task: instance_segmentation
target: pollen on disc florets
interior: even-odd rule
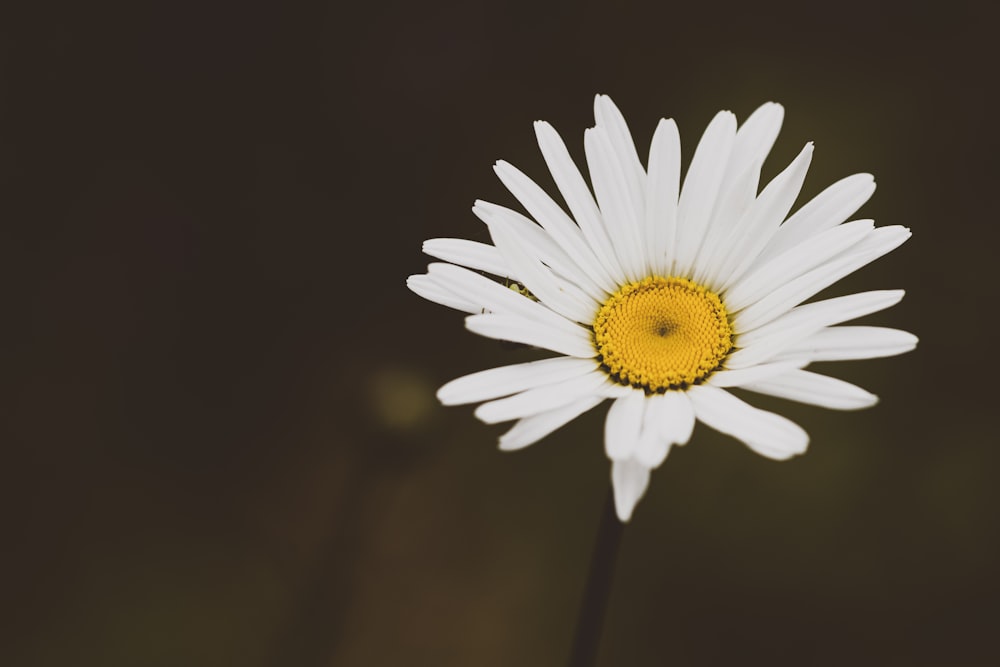
[[[733,330],[719,295],[686,278],[653,276],[624,285],[608,299],[599,310],[593,326],[598,355],[603,367],[616,382],[654,392],[662,393],[670,389],[683,389],[692,384],[698,384],[719,367],[732,347]]]

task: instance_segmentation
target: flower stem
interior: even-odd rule
[[[616,558],[624,527],[618,518],[615,510],[613,490],[609,488],[591,560],[589,575],[579,614],[569,663],[569,667],[592,667],[596,664],[601,633],[612,582]]]

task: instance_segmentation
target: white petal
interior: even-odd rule
[[[457,405],[494,399],[536,387],[586,375],[597,367],[593,360],[570,357],[556,357],[552,358],[488,369],[457,378],[443,385],[437,392],[437,397],[443,405]]]
[[[808,434],[797,424],[779,415],[753,407],[723,389],[705,385],[691,387],[688,392],[698,419],[712,428],[740,440],[757,453],[772,459],[783,460],[804,452],[808,445]]]
[[[516,313],[531,317],[537,304],[501,284],[474,271],[453,264],[436,262],[428,265],[427,279],[440,289],[449,292],[478,307],[475,312],[481,312],[485,309],[490,311]]]
[[[662,402],[664,409],[662,415],[662,420],[659,426],[664,437],[671,442],[678,445],[684,445],[690,440],[696,422],[694,410],[689,397],[686,392],[674,391],[668,391],[663,396]]]
[[[647,398],[647,408],[643,433],[634,455],[635,460],[652,469],[662,464],[673,444],[682,445],[687,443],[691,436],[695,423],[695,415],[689,399],[684,392],[670,391],[663,394],[655,394]]]
[[[497,248],[491,245],[465,239],[445,238],[437,238],[424,241],[422,251],[433,257],[465,267],[515,279]]]
[[[735,230],[723,259],[715,265],[719,268],[711,278],[712,282],[725,288],[742,275],[754,262],[784,219],[799,194],[812,159],[813,145],[810,141],[791,164],[768,184],[749,208]]]
[[[605,228],[601,213],[582,175],[570,155],[562,139],[551,125],[543,121],[536,121],[535,126],[536,136],[543,156],[554,180],[590,247],[599,261],[603,270],[598,283],[612,287],[625,282],[625,275],[619,264],[609,237]]]
[[[855,410],[869,407],[878,402],[878,397],[857,386],[835,378],[803,370],[793,370],[783,375],[760,382],[748,384],[743,387],[751,391],[827,408],[841,410]]]
[[[672,445],[669,441],[662,438],[656,431],[651,430],[648,432],[643,432],[636,447],[633,458],[634,460],[651,469],[653,469],[661,465],[666,458]]]
[[[859,242],[874,229],[874,222],[870,220],[858,220],[828,230],[756,267],[734,284],[725,294],[725,305],[730,312],[736,312],[759,300],[781,285],[819,266]]]
[[[641,234],[642,221],[645,217],[645,197],[646,175],[638,154],[630,131],[623,115],[608,95],[596,95],[595,100],[595,120],[597,126],[605,131],[625,182],[628,196],[635,215],[634,222],[634,229],[640,242],[640,255],[644,246]]]
[[[784,315],[759,328],[736,337],[737,350],[726,358],[726,368],[746,368],[775,358],[789,348],[825,327],[854,319],[895,305],[903,296],[903,290],[882,290],[855,294],[826,300],[796,307]]]
[[[693,276],[695,281],[710,286],[715,290],[723,264],[724,255],[728,250],[750,205],[754,202],[759,180],[760,163],[747,168],[744,172],[730,187],[727,193],[721,196],[712,216],[709,226],[694,265]]]
[[[676,124],[671,120],[661,119],[654,133],[650,148],[645,210],[646,214],[645,236],[647,243],[647,259],[651,272],[658,275],[669,275],[672,266],[676,233],[676,223],[680,168],[680,141]]]
[[[786,373],[805,364],[798,362],[779,362],[781,363],[764,364],[733,370],[722,370],[714,373],[707,379],[707,384],[718,387],[740,387],[749,383],[762,381]]]
[[[438,284],[425,274],[408,276],[406,284],[409,289],[420,296],[430,301],[458,310],[470,313],[479,313],[483,310],[482,306],[458,295]]]
[[[861,173],[850,176],[831,185],[792,215],[777,231],[763,254],[764,257],[772,257],[795,246],[816,234],[842,223],[852,215],[871,197],[876,188],[873,175]]]
[[[504,161],[498,161],[495,166],[495,172],[508,189],[534,218],[551,236],[583,271],[597,280],[603,278],[602,266],[594,255],[580,229],[566,213],[533,181],[512,165]],[[605,289],[614,288],[609,281],[605,284],[601,279],[601,286]]]
[[[433,263],[428,266],[428,276],[439,286],[468,301],[492,312],[517,315],[532,320],[536,320],[540,324],[562,330],[571,331],[580,327],[541,304],[490,279],[475,272],[455,265],[443,263]]]
[[[783,314],[796,305],[853,272],[901,245],[911,235],[909,230],[899,226],[890,226],[874,230],[862,241],[828,262],[788,282],[737,314],[734,319],[737,330],[742,331],[756,328]]]
[[[593,358],[597,353],[587,331],[565,320],[566,327],[555,327],[522,316],[498,313],[490,313],[468,316],[465,321],[466,328],[476,334],[495,339],[525,344],[580,358]]]
[[[644,397],[643,406],[642,424],[640,433],[632,454],[632,458],[649,468],[654,468],[660,465],[667,456],[671,443],[660,436],[658,425],[661,409],[660,401],[661,395],[653,394]]]
[[[482,404],[473,413],[483,422],[492,424],[531,416],[566,406],[588,396],[598,397],[597,389],[604,381],[607,376],[598,370],[587,375],[535,388],[504,398]]]
[[[897,304],[905,294],[905,290],[874,290],[824,300],[798,306],[782,316],[761,327],[747,331],[739,331],[736,343],[736,347],[746,347],[786,331],[804,326],[813,331],[824,327],[842,323],[883,310]]]
[[[732,352],[728,355],[725,361],[726,368],[734,372],[741,370],[755,368],[774,359],[778,355],[801,339],[809,335],[814,330],[803,323],[799,326],[775,332],[775,334]]]
[[[706,235],[695,264],[694,280],[711,284],[716,278],[715,265],[719,265],[719,255],[728,247],[734,228],[756,198],[762,164],[771,150],[782,123],[784,111],[780,104],[768,103],[758,108],[738,129],[729,162],[719,191],[718,202],[712,215]]]
[[[636,505],[645,493],[649,483],[650,475],[649,469],[634,460],[617,460],[612,462],[612,468],[611,475],[614,492],[614,497],[617,516],[623,523],[629,521]]]
[[[598,394],[605,398],[616,399],[627,395],[635,390],[633,387],[617,383],[607,378],[605,383],[598,389]]]
[[[596,95],[594,109],[596,125],[606,130],[618,162],[624,171],[624,175],[639,202],[643,201],[646,175],[637,152],[632,136],[624,117],[608,95]]]
[[[603,401],[604,397],[586,396],[560,408],[521,419],[509,430],[499,437],[499,449],[506,451],[511,451],[523,448],[538,441]]]
[[[613,460],[617,460],[629,458],[637,446],[643,425],[646,398],[642,390],[634,389],[614,402],[609,410],[605,424],[605,444],[607,456]]]
[[[605,224],[605,228],[612,242],[617,256],[628,280],[639,280],[646,275],[645,255],[640,236],[640,223],[644,222],[644,213],[637,208],[633,192],[625,172],[615,154],[607,131],[602,126],[585,130],[585,150],[595,192]]]
[[[600,305],[597,301],[574,284],[560,280],[535,256],[532,248],[524,244],[515,231],[498,221],[490,224],[489,229],[494,241],[504,258],[527,288],[547,306],[565,317],[588,325],[593,322]]]
[[[608,293],[603,287],[599,286],[587,272],[579,266],[553,238],[541,227],[529,218],[513,210],[477,199],[472,210],[489,228],[501,224],[510,228],[527,246],[533,250],[532,255],[538,258],[558,274],[596,298],[605,299]]]
[[[906,331],[890,328],[867,326],[836,326],[822,329],[791,346],[781,353],[781,358],[815,361],[833,361],[878,358],[898,355],[910,351],[916,347],[919,338]]]
[[[780,104],[769,102],[756,109],[738,129],[731,156],[721,190],[724,194],[740,175],[755,165],[758,170],[771,150],[779,132],[784,118],[784,109]]]
[[[682,275],[689,274],[700,247],[718,196],[722,179],[725,172],[736,134],[736,120],[732,112],[722,111],[716,115],[702,136],[684,180],[678,204],[676,260],[674,266],[674,273]]]

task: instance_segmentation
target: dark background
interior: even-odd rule
[[[553,121],[579,159],[595,92],[609,92],[623,109],[643,154],[659,116],[678,119],[687,163],[700,132],[718,109],[731,108],[741,120],[767,99],[786,105],[786,124],[764,173],[773,177],[809,139],[818,147],[800,204],[836,179],[861,170],[875,173],[880,189],[858,216],[913,228],[912,241],[829,292],[906,287],[904,303],[867,321],[912,330],[922,338],[918,351],[902,357],[826,368],[883,396],[876,409],[846,414],[755,398],[800,422],[813,436],[809,454],[779,465],[699,426],[692,444],[671,454],[625,533],[602,652],[603,665],[1000,665],[995,639],[1000,591],[994,338],[997,230],[996,17],[985,3],[558,3],[522,6],[478,0],[446,3],[298,4],[29,4],[4,10],[0,30],[0,211],[3,233],[3,423],[0,664],[55,665],[558,665],[565,659],[608,477],[598,409],[523,453],[501,454],[494,447],[499,428],[478,424],[467,408],[442,409],[432,397],[437,386],[459,374],[540,355],[509,350],[463,331],[460,314],[422,301],[404,289],[405,276],[424,270],[420,241],[435,236],[485,237],[469,208],[476,197],[513,205],[490,169],[505,157],[551,188],[533,140],[532,119]]]

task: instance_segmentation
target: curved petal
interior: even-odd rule
[[[724,289],[741,276],[756,260],[790,210],[801,189],[812,158],[813,145],[810,141],[802,150],[792,163],[767,185],[749,208],[732,236],[721,261],[714,265],[718,268],[712,274],[712,284],[718,284]]]
[[[441,305],[468,313],[479,313],[483,311],[482,306],[456,294],[435,282],[430,276],[422,274],[408,276],[406,283],[407,287],[422,298]]]
[[[588,359],[596,356],[597,352],[590,337],[585,330],[564,320],[566,326],[556,327],[517,315],[497,313],[488,313],[468,316],[465,321],[466,328],[474,333],[490,338],[529,345],[571,356]]]
[[[759,178],[760,164],[750,166],[732,185],[726,194],[720,196],[693,268],[694,280],[715,290],[719,290],[718,280],[724,254],[732,243],[732,239],[750,206],[754,202]]]
[[[509,228],[528,246],[533,250],[532,255],[537,257],[556,273],[569,279],[589,294],[596,297],[606,295],[607,291],[595,281],[590,273],[573,260],[548,232],[529,218],[513,210],[477,199],[472,209],[473,213],[483,221],[489,229],[501,224]]]
[[[492,424],[531,416],[566,406],[588,396],[598,397],[598,388],[603,382],[606,376],[597,370],[587,375],[531,389],[509,397],[482,404],[473,413],[483,422]]]
[[[747,390],[831,409],[844,410],[855,410],[870,407],[878,402],[877,396],[857,386],[841,380],[804,370],[794,370],[782,375],[760,382],[744,385]]]
[[[732,153],[720,191],[725,195],[736,178],[747,169],[756,165],[758,170],[768,155],[780,131],[784,116],[784,109],[780,104],[769,102],[757,108],[738,128]],[[751,199],[757,193],[753,192]]]
[[[644,426],[644,431],[634,455],[635,460],[651,469],[656,468],[665,460],[671,446],[686,444],[691,437],[696,420],[692,406],[685,392],[670,391],[663,394],[653,395],[647,398],[647,409]]]
[[[585,375],[597,369],[596,362],[590,359],[583,359],[572,357],[556,357],[488,369],[457,378],[448,382],[438,390],[437,397],[443,405],[458,405],[490,400],[538,387]]]
[[[521,419],[510,429],[499,438],[499,449],[506,451],[511,451],[523,448],[535,443],[605,400],[602,396],[586,396],[560,408]]]
[[[605,223],[605,228],[614,247],[615,252],[627,278],[634,281],[643,278],[646,272],[645,257],[640,237],[643,212],[637,208],[635,195],[624,170],[618,161],[606,129],[601,126],[585,130],[585,152],[595,192]]]
[[[613,460],[620,460],[630,458],[639,441],[644,420],[645,404],[646,397],[642,391],[634,389],[615,401],[609,410],[605,423],[605,444],[607,456]]]
[[[784,115],[783,107],[775,103],[766,103],[753,112],[737,131],[732,151],[705,238],[695,263],[695,280],[715,287],[716,265],[720,256],[730,244],[733,232],[738,223],[757,197],[761,168],[774,143],[780,129]]]
[[[525,244],[515,232],[500,222],[493,222],[489,227],[493,239],[507,263],[520,278],[524,285],[547,306],[567,318],[588,325],[592,323],[600,305],[593,297],[582,290],[572,282],[561,281],[535,256],[531,247]]]
[[[786,349],[778,356],[783,359],[806,360],[810,362],[852,360],[888,357],[898,355],[913,350],[918,342],[918,338],[910,332],[891,328],[867,326],[838,326],[821,329]]]
[[[679,391],[668,391],[663,396],[664,409],[662,415],[662,421],[659,426],[664,437],[673,443],[679,445],[684,445],[690,440],[695,426],[696,418],[693,406],[687,393]]]
[[[819,301],[798,306],[782,316],[765,325],[749,331],[738,331],[736,346],[742,349],[794,328],[804,326],[809,329],[814,330],[848,321],[886,309],[897,304],[905,294],[905,290],[873,290]]]
[[[726,358],[726,368],[741,369],[775,359],[784,352],[827,326],[838,324],[882,310],[898,303],[904,294],[903,290],[880,290],[833,298],[796,307],[784,315],[757,329],[736,336],[737,349]]]
[[[641,204],[643,198],[646,176],[625,118],[608,95],[595,95],[594,110],[595,119],[597,126],[606,128],[614,152],[633,193],[633,197]]]
[[[909,229],[899,226],[890,226],[874,230],[863,240],[830,261],[790,281],[735,315],[734,323],[738,331],[754,329],[789,311],[793,307],[869,263],[890,252],[908,239],[910,235]]]
[[[658,275],[669,275],[672,267],[676,234],[676,225],[680,170],[680,140],[676,124],[671,120],[661,119],[654,133],[649,154],[645,212],[646,219],[645,232],[647,243],[647,259],[651,272]]]
[[[551,198],[543,189],[522,172],[506,161],[498,161],[495,166],[495,172],[503,183],[525,208],[529,213],[551,236],[582,270],[596,279],[604,277],[602,266],[595,256],[580,229],[574,222]],[[611,284],[601,284],[606,290]]]
[[[804,362],[789,362],[762,364],[739,369],[718,371],[709,376],[705,383],[717,387],[740,387],[749,383],[763,381],[803,366]]]
[[[562,331],[571,332],[575,335],[589,337],[586,330],[545,306],[497,282],[475,272],[452,264],[442,263],[433,263],[428,266],[428,275],[438,286],[455,294],[489,312],[514,315],[527,319],[544,326]]]
[[[683,275],[689,274],[709,224],[736,135],[736,120],[732,112],[722,111],[717,114],[705,131],[697,147],[684,180],[679,199],[677,218],[677,241],[674,268],[675,273]]]
[[[764,263],[760,263],[732,286],[725,294],[726,308],[731,312],[736,312],[759,300],[785,283],[809,271],[818,267],[859,242],[874,229],[874,222],[870,220],[860,220],[835,227]]]
[[[497,248],[491,245],[470,240],[454,238],[435,238],[424,241],[422,248],[424,253],[441,260],[502,277],[516,278],[511,272]]]
[[[568,151],[560,136],[550,124],[544,121],[536,121],[534,125],[538,143],[544,159],[558,188],[590,247],[600,263],[604,271],[597,281],[602,285],[609,286],[623,283],[626,279],[624,273],[615,255],[600,211],[587,184]]]
[[[649,468],[654,468],[660,465],[666,457],[671,445],[666,439],[662,438],[657,427],[661,412],[660,395],[654,394],[645,397],[641,431],[638,440],[634,448],[632,458]]]
[[[840,224],[849,218],[869,199],[876,189],[874,178],[871,174],[861,173],[844,178],[830,186],[803,206],[785,221],[775,234],[762,254],[763,258],[772,257],[795,246],[816,234]]]
[[[617,517],[624,523],[629,521],[638,502],[645,493],[648,487],[651,471],[636,460],[613,460],[611,474]]]
[[[716,430],[739,439],[758,454],[777,460],[783,460],[805,452],[809,441],[808,434],[797,424],[779,415],[753,407],[723,389],[701,384],[688,390],[698,420]]]
[[[642,434],[634,453],[633,459],[637,462],[650,469],[654,469],[660,466],[666,458],[672,445],[670,442],[662,438],[654,431],[649,431]]]

